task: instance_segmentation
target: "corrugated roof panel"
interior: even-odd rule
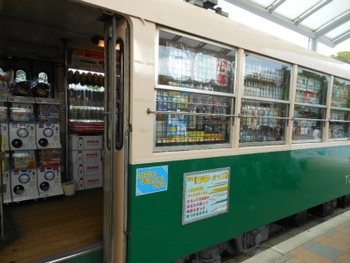
[[[332,21],[345,12],[350,9],[350,1],[348,0],[336,0],[331,2],[312,15],[301,22],[301,25],[313,31],[315,31],[323,26],[327,23]]]
[[[260,7],[265,9],[273,3],[276,1],[274,0],[252,0],[248,1],[251,2],[255,4]]]
[[[350,30],[350,21],[349,21],[329,32],[324,36],[332,40],[342,35]]]
[[[294,20],[304,13],[308,10],[315,5],[321,1],[319,0],[307,0],[309,1],[301,0],[286,0],[283,4],[278,7],[274,12],[275,13],[290,20]]]
[[[223,0],[237,6],[278,24],[319,42],[331,47],[333,47],[345,41],[350,38],[350,26],[348,22],[350,21],[350,0],[265,0]]]

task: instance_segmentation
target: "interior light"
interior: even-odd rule
[[[99,38],[97,46],[102,47],[104,47],[104,40],[100,39]]]
[[[101,38],[97,37],[93,37],[91,40],[93,44],[98,46],[99,47],[104,48],[104,40]],[[116,45],[116,50],[120,50],[120,45],[118,42]]]

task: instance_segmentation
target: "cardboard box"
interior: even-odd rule
[[[74,180],[76,184],[76,189],[77,191],[82,190],[97,188],[102,187],[103,185],[103,178],[102,174],[98,174],[100,175],[95,175],[79,177],[74,177]]]
[[[85,150],[81,151],[70,151],[69,154],[69,162],[72,164],[83,164],[101,162],[101,150]]]
[[[72,173],[74,178],[75,177],[81,177],[95,175],[102,174],[102,163],[100,160],[99,162],[89,163],[74,164],[70,164],[70,170]]]
[[[69,148],[72,150],[93,150],[102,149],[103,147],[103,137],[101,136],[86,136],[70,135]]]

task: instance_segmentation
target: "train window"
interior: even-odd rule
[[[296,96],[295,100],[296,104],[306,104],[311,105],[309,104],[320,105],[326,105],[326,100],[329,77],[323,74],[318,73],[302,69],[299,69],[298,73],[297,84]]]
[[[350,104],[349,100],[350,90],[350,81],[344,80],[335,77],[333,84],[331,106],[330,121],[328,134],[328,138],[332,140],[344,139],[348,139],[349,137],[348,129],[350,120]]]
[[[240,142],[240,146],[247,146],[273,144],[285,144],[285,128],[288,117],[289,101],[291,66],[287,64],[253,55],[248,53],[246,56],[243,95],[241,110]]]
[[[296,141],[304,140],[309,141],[321,141],[322,135],[322,130],[323,124],[325,120],[326,109],[322,108],[306,106],[295,106],[294,111],[294,115],[295,117],[293,127],[292,139]]]
[[[16,81],[18,82],[22,81],[26,81],[27,79],[27,75],[25,71],[23,70],[17,70],[16,73]]]
[[[213,44],[183,36],[164,31],[160,31],[159,50],[158,85],[167,85],[175,87],[181,87],[209,91],[229,93],[233,94],[233,89],[235,61],[236,52],[232,49]]]
[[[47,73],[43,72],[40,72],[38,75],[38,79],[39,83],[44,83],[48,84],[48,77]]]
[[[233,120],[234,98],[234,84],[236,51],[230,48],[166,31],[160,31],[159,40],[158,78],[156,89],[156,110],[155,147],[162,150],[175,145],[177,150],[181,146],[192,148],[203,147],[197,145],[229,145],[231,137],[231,129]]]
[[[242,99],[241,118],[240,146],[248,146],[270,144],[283,144],[285,141],[285,129],[288,110],[289,106],[285,104],[262,101]]]
[[[294,116],[292,139],[294,143],[305,142],[319,142],[322,138],[322,128],[324,127],[326,114],[326,103],[327,91],[329,80],[329,76],[319,73],[299,68],[298,73],[296,93],[295,101]]]
[[[259,57],[254,55],[248,54],[246,57],[245,71],[244,84],[244,90],[243,95],[246,96],[258,98],[263,98],[271,100],[280,100],[289,101],[290,79],[291,70],[291,66],[283,63],[264,58]]]

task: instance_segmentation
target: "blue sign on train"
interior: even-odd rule
[[[144,195],[153,193],[157,192],[166,191],[168,187],[168,166],[156,166],[158,167],[139,168],[136,172],[136,196]]]

